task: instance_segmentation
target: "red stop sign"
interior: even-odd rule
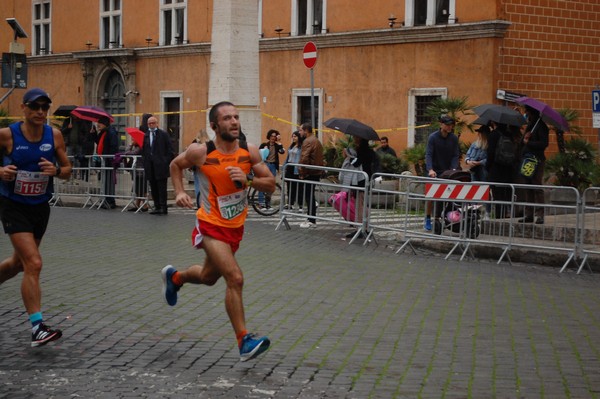
[[[304,47],[303,52],[303,61],[306,67],[310,69],[314,68],[316,64],[317,60],[317,50],[316,45],[312,42],[307,42]]]

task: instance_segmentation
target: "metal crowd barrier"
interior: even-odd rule
[[[302,179],[296,179],[286,176],[284,167],[282,174],[283,182],[280,207],[280,220],[276,228],[277,231],[283,224],[287,230],[291,229],[290,220],[305,220],[309,217],[308,213],[308,204],[304,201],[302,211],[285,205],[293,203],[298,204],[299,197],[306,199],[306,193],[310,193],[314,188],[314,196],[310,197],[309,201],[313,201],[318,204],[315,219],[318,223],[319,221],[344,225],[357,229],[350,240],[351,243],[363,236],[365,244],[372,234],[368,227],[368,176],[365,172],[345,170],[344,172],[358,176],[358,181],[362,180],[365,184],[358,186],[353,186],[340,184],[336,177],[342,169],[323,167],[316,167],[289,163],[289,167],[301,166],[307,169],[320,171],[320,175],[325,176],[329,175],[329,178],[317,181]],[[353,211],[350,207],[345,207],[341,214],[336,208],[336,204],[331,197],[340,192],[346,192],[348,196],[353,196],[355,207]],[[289,185],[297,185],[295,201],[290,201],[288,191]]]
[[[376,173],[365,187],[344,186],[333,179],[316,182],[294,179],[283,175],[284,186],[281,204],[281,215],[277,230],[284,224],[287,229],[291,229],[289,221],[295,219],[306,219],[307,215],[285,205],[290,203],[285,186],[298,183],[315,186],[315,198],[320,203],[315,220],[357,228],[357,233],[350,242],[356,241],[361,233],[367,233],[363,245],[381,238],[402,243],[396,254],[409,248],[416,253],[413,243],[419,241],[449,243],[451,248],[445,259],[459,251],[461,260],[468,255],[474,259],[474,249],[485,251],[496,248],[498,253],[497,264],[505,260],[511,263],[510,252],[517,249],[525,250],[529,249],[565,257],[561,273],[572,263],[579,267],[578,273],[589,262],[590,257],[599,255],[600,234],[597,215],[600,209],[599,188],[588,189],[583,196],[573,187],[483,182],[464,182],[415,176],[408,174],[392,174]],[[364,206],[361,212],[362,219],[349,220],[338,212],[328,200],[336,192],[351,190],[364,194]],[[535,204],[525,201],[526,193],[541,189],[545,197],[544,204]],[[425,231],[423,225],[428,201],[433,204],[432,231]],[[523,218],[529,210],[532,215],[543,214],[543,223],[532,223]],[[342,169],[310,167],[322,171],[324,175],[337,175]],[[427,190],[432,188],[438,190],[437,195],[431,195]]]
[[[592,187],[585,190],[582,195],[581,218],[579,241],[580,245],[580,255],[582,259],[576,274],[580,274],[585,265],[591,273],[592,270],[588,261],[590,255],[600,256],[600,187]]]
[[[74,202],[83,202],[82,208],[98,209],[108,206],[107,199],[113,198],[122,212],[131,207],[135,207],[137,212],[148,203],[148,192],[141,193],[147,186],[143,168],[140,156],[123,154],[114,156],[102,156],[68,157],[73,166],[72,176],[67,180],[54,178],[54,194],[50,202],[52,206],[60,206],[68,199]],[[140,204],[136,205],[138,199]]]

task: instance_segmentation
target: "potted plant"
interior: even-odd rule
[[[402,152],[402,158],[410,164],[411,164],[414,170],[414,174],[418,176],[426,176],[425,158],[426,148],[426,144],[422,143],[406,149]]]
[[[545,171],[549,181],[555,185],[562,186],[574,187],[581,193],[589,187],[600,184],[600,168],[596,162],[596,154],[592,144],[583,139],[575,137],[565,142],[565,151],[557,154],[553,157],[546,160],[545,167]]]

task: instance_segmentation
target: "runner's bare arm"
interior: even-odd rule
[[[39,164],[42,170],[42,173],[46,175],[58,177],[62,179],[69,179],[72,171],[72,166],[66,153],[66,148],[62,133],[57,129],[53,128],[53,132],[55,151],[55,155],[57,160],[58,166],[47,160],[42,158]],[[60,174],[56,174],[59,170],[60,167]]]
[[[177,156],[170,164],[170,169],[171,179],[176,197],[176,204],[181,207],[194,208],[194,203],[190,197],[185,191],[183,184],[183,171],[190,168],[195,165],[199,166],[204,163],[206,156],[206,145],[193,143],[182,153]]]

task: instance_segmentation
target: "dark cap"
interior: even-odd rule
[[[46,100],[50,103],[52,102],[48,94],[43,90],[39,88],[32,88],[24,94],[23,98],[23,102],[24,104],[31,103],[41,98]]]
[[[110,124],[110,119],[106,117],[101,117],[98,121],[98,123],[100,123],[106,126],[109,126]]]
[[[439,118],[440,123],[448,125],[450,124],[454,124],[455,122],[455,120],[449,116],[448,115],[444,115]]]
[[[474,130],[477,132],[479,132],[483,134],[489,134],[491,132],[490,128],[486,125],[482,125],[477,129]]]

